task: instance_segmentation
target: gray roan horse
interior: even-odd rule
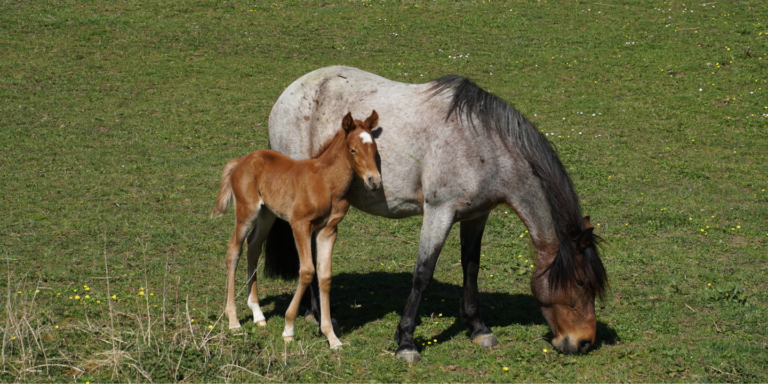
[[[421,361],[413,337],[418,306],[431,280],[439,254],[453,224],[460,221],[461,259],[464,279],[459,311],[473,341],[488,348],[499,342],[480,317],[477,283],[482,235],[490,212],[499,203],[511,207],[527,227],[536,250],[536,267],[531,280],[531,289],[553,334],[552,345],[565,353],[585,352],[594,344],[596,331],[594,297],[603,295],[608,277],[599,256],[588,217],[582,217],[578,197],[562,164],[544,135],[513,107],[463,77],[450,75],[425,84],[404,84],[350,67],[328,67],[308,73],[291,84],[278,99],[269,116],[270,147],[295,159],[309,159],[338,129],[338,119],[349,111],[355,115],[365,115],[375,108],[380,114],[379,127],[373,131],[378,145],[383,188],[374,193],[367,191],[362,180],[353,181],[348,197],[351,204],[364,212],[393,219],[424,214],[412,289],[394,337],[399,346],[395,356],[408,362]],[[289,225],[275,223],[266,244],[266,273],[274,275],[295,276],[298,270],[296,252]]]

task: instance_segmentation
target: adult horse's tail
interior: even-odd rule
[[[299,278],[300,261],[291,226],[284,220],[277,218],[274,223],[267,237],[264,253],[265,259],[264,274],[268,277],[275,277],[287,280],[293,280]]]
[[[220,189],[213,212],[211,214],[211,218],[219,217],[226,213],[233,200],[233,192],[230,179],[231,174],[235,167],[241,162],[242,158],[237,158],[230,161],[226,164],[222,173]]]

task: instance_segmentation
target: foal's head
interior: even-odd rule
[[[378,116],[375,109],[371,114],[364,122],[359,120],[354,120],[350,112],[343,118],[342,127],[345,133],[345,137],[352,159],[352,166],[354,171],[363,181],[366,188],[370,191],[376,191],[381,185],[381,176],[377,166],[376,158],[377,152],[377,145],[372,135],[371,130],[377,127],[378,121]]]

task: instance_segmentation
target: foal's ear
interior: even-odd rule
[[[354,119],[352,117],[351,112],[347,112],[349,113],[343,118],[342,123],[342,128],[347,134],[355,129]]]
[[[594,227],[589,227],[581,232],[576,240],[577,246],[578,244],[579,249],[583,249],[592,244],[593,240],[593,233]]]
[[[586,228],[590,228],[592,227],[590,223],[590,216],[586,216],[583,218],[584,222]]]
[[[365,121],[364,125],[370,130],[371,130],[377,127],[378,123],[378,115],[377,113],[374,109],[371,114]]]

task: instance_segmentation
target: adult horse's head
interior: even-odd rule
[[[607,281],[607,275],[595,245],[597,239],[587,218],[582,218],[579,200],[570,178],[547,137],[519,112],[499,98],[483,90],[467,79],[459,76],[447,76],[435,81],[432,90],[434,96],[448,91],[453,93],[446,120],[454,113],[473,129],[482,128],[494,144],[501,142],[512,159],[522,157],[528,164],[515,169],[538,179],[538,183],[530,183],[527,187],[514,178],[515,194],[506,202],[514,208],[522,201],[545,200],[547,204],[529,206],[516,210],[530,230],[537,252],[537,267],[531,282],[532,292],[541,305],[543,314],[554,335],[552,345],[565,353],[585,352],[594,344],[596,332],[595,298],[603,295]]]
[[[350,112],[343,118],[342,125],[352,160],[352,164],[354,171],[364,183],[366,188],[370,191],[375,191],[381,187],[382,180],[376,161],[377,149],[377,145],[371,132],[378,124],[378,113],[374,110],[371,114],[364,122],[359,120],[354,120]]]
[[[585,217],[583,228],[577,233],[572,233],[569,242],[559,244],[560,247],[571,247],[564,252],[558,251],[555,258],[549,266],[537,268],[532,278],[531,284],[532,292],[541,305],[542,312],[554,336],[551,342],[554,347],[567,354],[587,352],[595,342],[596,328],[596,320],[594,303],[596,296],[603,297],[607,277],[595,245],[599,238],[593,234],[593,229],[589,222],[589,217]]]

